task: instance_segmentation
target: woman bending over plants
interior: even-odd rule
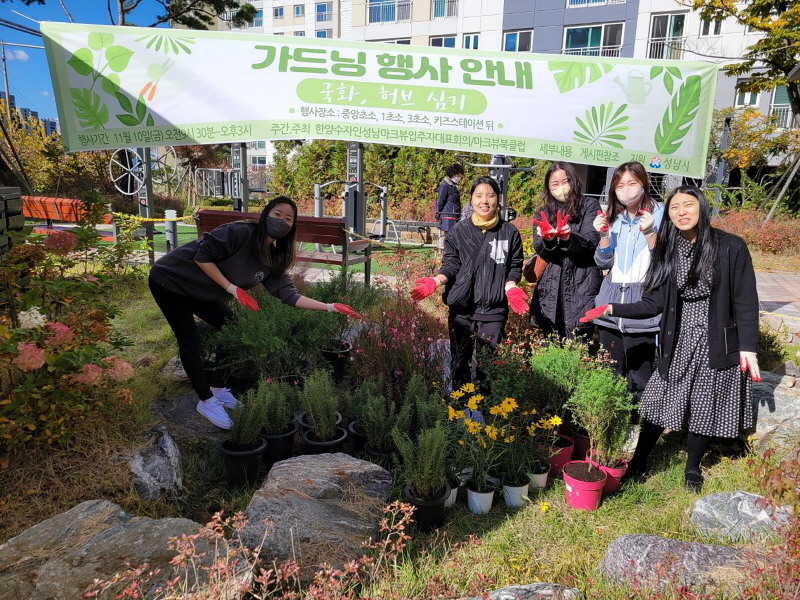
[[[231,428],[231,421],[224,409],[234,407],[237,401],[227,388],[210,387],[204,371],[199,332],[194,317],[199,317],[217,330],[228,320],[233,318],[233,313],[222,300],[229,294],[245,307],[254,311],[260,310],[257,302],[245,291],[261,284],[272,294],[286,304],[304,309],[337,312],[356,318],[361,318],[349,306],[337,303],[327,304],[302,296],[297,292],[287,271],[294,261],[297,207],[289,197],[280,196],[269,202],[262,212],[258,221],[244,220],[223,225],[195,240],[174,250],[157,261],[150,272],[149,287],[156,302],[176,336],[182,365],[199,399],[197,410],[213,424],[224,429]]]
[[[699,466],[712,437],[734,438],[754,423],[751,382],[761,380],[756,355],[759,331],[759,316],[755,274],[747,247],[742,238],[711,227],[709,205],[702,191],[694,186],[681,186],[670,195],[665,204],[666,218],[658,232],[651,263],[645,279],[643,299],[637,302],[605,304],[592,309],[581,320],[585,322],[607,315],[636,319],[651,318],[661,313],[659,347],[661,358],[658,371],[653,373],[641,397],[642,432],[627,472],[637,477],[647,470],[647,459],[664,429],[677,430],[688,427],[685,486],[692,491],[700,491],[704,480]]]

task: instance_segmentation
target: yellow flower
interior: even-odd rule
[[[557,427],[561,425],[563,423],[562,419],[558,416],[555,416],[551,417],[550,422],[552,427]]]
[[[533,424],[527,428],[527,432],[530,437],[535,437],[536,433],[535,435],[536,426],[537,425]]]
[[[448,417],[449,421],[465,418],[465,414],[463,410],[456,410],[452,407],[448,405]]]
[[[485,431],[488,437],[493,440],[496,440],[498,435],[498,431],[497,427],[490,425],[485,426]]]
[[[504,442],[509,444],[514,442],[516,436],[512,435],[511,436],[504,438]]]
[[[478,405],[484,398],[482,395],[478,394],[470,397],[468,401],[467,406],[470,410],[478,410]]]
[[[481,446],[485,449],[487,448],[487,443],[482,439],[480,439],[478,440]]]
[[[462,391],[466,393],[472,393],[476,391],[476,386],[472,383],[465,383],[467,384],[462,385],[460,389]]]
[[[458,440],[459,445],[465,445],[465,444],[464,440]]]
[[[550,507],[549,503],[545,501],[540,504],[540,512],[545,513],[549,511]]]
[[[508,397],[503,400],[502,406],[505,407],[506,411],[509,412],[517,408],[519,403],[513,398]]]
[[[481,431],[481,424],[471,419],[463,419],[469,433],[473,435]]]
[[[502,410],[501,406],[498,405],[496,406],[491,407],[489,411],[491,415],[496,415],[500,414]]]
[[[454,399],[459,399],[465,395],[464,392],[455,390],[457,391],[455,391],[451,392],[450,396]]]
[[[531,409],[530,414],[531,416],[538,414],[538,410],[536,409]]]

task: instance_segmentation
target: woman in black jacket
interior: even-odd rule
[[[555,333],[566,339],[578,334],[588,340],[591,336],[592,328],[578,321],[594,304],[594,300],[600,289],[602,275],[594,260],[594,254],[599,242],[599,233],[593,228],[593,221],[600,210],[599,202],[593,198],[583,197],[581,183],[573,166],[565,162],[554,162],[546,173],[541,198],[542,206],[535,212],[541,216],[541,220],[534,219],[534,247],[537,255],[549,263],[536,287],[531,304],[531,321],[542,329],[545,334]]]
[[[475,338],[494,349],[504,336],[504,328],[508,318],[509,305],[519,315],[527,310],[527,295],[517,285],[520,279],[523,257],[521,236],[515,226],[499,217],[499,204],[500,190],[496,181],[489,177],[478,177],[470,191],[470,200],[473,210],[471,217],[455,224],[446,237],[442,265],[436,276],[417,279],[411,295],[414,300],[420,300],[430,295],[441,285],[445,286],[443,300],[450,308],[448,320],[452,361],[451,375],[454,390],[470,380],[470,364],[475,346]]]
[[[461,216],[460,191],[458,185],[464,173],[464,168],[459,164],[455,163],[444,168],[445,176],[440,185],[438,191],[438,195],[435,208],[435,218],[439,223],[439,228],[444,235],[457,223]],[[443,236],[439,236],[441,241]]]
[[[700,463],[712,437],[733,438],[754,424],[751,382],[761,380],[756,355],[759,330],[758,300],[755,275],[747,247],[741,238],[710,227],[710,208],[702,191],[692,185],[676,188],[665,203],[666,218],[662,223],[645,283],[642,301],[624,304],[614,303],[600,306],[588,313],[587,318],[608,314],[626,318],[648,318],[661,314],[659,371],[653,374],[642,395],[639,410],[643,420],[639,441],[628,469],[632,476],[639,476],[646,471],[648,457],[664,429],[677,430],[688,427],[685,483],[688,489],[700,492],[703,482]]]

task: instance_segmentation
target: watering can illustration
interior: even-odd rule
[[[620,85],[626,95],[628,102],[632,104],[644,104],[646,97],[652,89],[652,83],[646,82],[643,73],[637,70],[633,70],[628,73],[627,85],[623,84],[619,77],[615,77],[614,82]]]

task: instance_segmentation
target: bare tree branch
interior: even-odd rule
[[[110,19],[111,25],[115,25],[114,17],[111,8],[111,0],[107,0],[107,8]]]

